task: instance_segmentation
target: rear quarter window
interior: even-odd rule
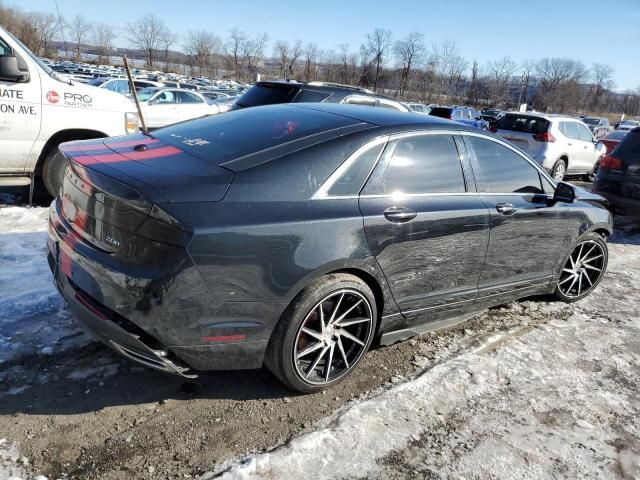
[[[497,122],[496,127],[499,130],[503,130],[535,134],[547,133],[551,122],[543,118],[521,115],[506,115]]]

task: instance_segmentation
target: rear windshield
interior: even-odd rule
[[[241,107],[251,107],[263,105],[277,104],[290,102],[297,91],[298,91],[299,87],[294,85],[255,85],[246,92],[237,100],[236,104]]]
[[[621,140],[625,137],[628,132],[626,131],[614,131],[609,134],[604,138],[607,140]]]
[[[640,129],[630,131],[623,140],[612,153],[613,156],[622,160],[625,164],[636,163],[640,163]]]
[[[453,108],[441,107],[435,107],[430,111],[430,115],[448,119],[451,117]]]
[[[534,134],[546,133],[548,131],[550,123],[548,120],[542,118],[523,115],[510,115],[508,114],[500,119],[495,126],[499,130],[504,130]]]
[[[153,136],[161,140],[178,146],[183,150],[205,159],[216,165],[267,149],[333,129],[361,123],[356,120],[338,115],[292,106],[265,106],[267,107],[242,109],[178,124],[154,131]]]

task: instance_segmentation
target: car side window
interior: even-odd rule
[[[159,104],[168,104],[175,103],[175,98],[174,93],[169,91],[165,91],[158,95],[156,99]]]
[[[578,130],[580,140],[587,142],[591,142],[593,141],[593,137],[591,133],[588,128],[581,124],[577,123],[576,123]]]
[[[366,179],[375,165],[379,157],[384,146],[384,143],[377,142],[365,148],[361,152],[357,153],[358,156],[345,171],[335,182],[327,192],[329,196],[342,196],[357,195],[360,191]]]
[[[475,155],[477,172],[476,177],[479,191],[490,193],[543,193],[539,172],[520,155],[505,146],[488,139],[468,135],[465,140],[470,146]]]
[[[0,56],[4,56],[11,55],[12,53],[12,51],[10,47],[0,38]]]
[[[379,162],[378,167],[384,169],[381,182],[365,187],[364,194],[383,194],[387,195],[398,193],[408,194],[439,193],[465,193],[465,182],[457,148],[452,135],[440,134],[433,135],[417,135],[399,139],[389,145],[384,161]],[[380,178],[373,174],[372,179]]]
[[[569,138],[579,140],[580,138],[578,128],[578,124],[575,122],[561,122],[562,133]]]
[[[187,103],[189,104],[202,103],[202,101],[198,96],[193,94],[194,93],[186,92],[176,92],[176,95],[179,103]]]

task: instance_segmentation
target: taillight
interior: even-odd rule
[[[551,133],[547,132],[545,133],[541,133],[533,135],[533,137],[536,141],[541,142],[550,142],[552,143],[556,141],[556,139]]]
[[[600,167],[598,167],[602,169],[617,170],[622,170],[623,164],[621,160],[617,158],[610,155],[605,155],[600,162]]]
[[[489,129],[491,132],[496,133],[498,129],[497,130],[497,126],[493,125],[491,125]]]

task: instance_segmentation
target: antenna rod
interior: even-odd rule
[[[128,61],[126,54],[123,56],[123,60],[127,75],[130,88],[138,113],[142,127],[142,133],[148,134],[149,132],[147,128],[137,95],[134,83],[129,66]]]

